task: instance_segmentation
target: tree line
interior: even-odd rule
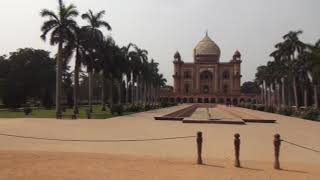
[[[158,63],[148,57],[148,51],[139,47],[132,43],[122,47],[117,44],[111,36],[106,36],[102,30],[112,31],[111,25],[103,19],[105,15],[105,11],[94,12],[91,10],[85,13],[81,14],[81,19],[87,24],[81,27],[75,19],[80,15],[75,5],[71,4],[65,4],[62,0],[58,0],[58,8],[56,12],[48,9],[44,9],[39,13],[45,20],[41,28],[42,33],[41,37],[44,41],[48,41],[53,46],[57,46],[58,50],[54,58],[49,58],[49,52],[38,50],[30,50],[43,55],[47,60],[46,62],[50,64],[50,72],[47,72],[50,78],[42,74],[35,78],[42,78],[41,81],[35,81],[32,76],[29,80],[34,82],[30,86],[30,91],[36,94],[46,94],[50,95],[55,94],[55,102],[57,115],[62,113],[63,105],[65,101],[71,101],[73,104],[74,113],[79,113],[79,98],[81,89],[83,85],[87,85],[88,93],[87,98],[90,111],[92,111],[94,84],[97,89],[95,81],[99,81],[100,99],[102,110],[106,110],[106,104],[112,106],[124,103],[134,106],[143,106],[154,104],[158,100],[160,87],[165,86],[166,80],[159,71]],[[6,59],[3,55],[0,59],[0,68],[7,69],[2,64],[9,64],[13,62],[15,57],[11,56]],[[0,75],[0,83],[14,83],[13,79]],[[33,68],[33,74],[47,68],[42,66]],[[74,69],[70,69],[69,63],[74,60]],[[4,91],[11,88],[6,85],[0,91]],[[27,54],[21,54],[21,59],[26,59]],[[40,58],[30,58],[30,61],[38,61]],[[24,103],[27,98],[23,98],[18,104]],[[42,81],[51,85],[41,85]],[[49,82],[56,82],[53,86]],[[38,93],[40,89],[45,92]],[[87,75],[82,75],[85,70]],[[16,94],[13,90],[10,94]],[[28,78],[24,76],[24,81]],[[46,99],[44,95],[42,99]],[[12,98],[12,96],[5,97]]]
[[[275,45],[275,50],[269,55],[274,59],[266,64],[257,68],[256,78],[255,81],[261,88],[261,102],[267,106],[280,108],[285,107],[293,107],[298,110],[301,107],[312,107],[319,108],[319,96],[318,96],[320,77],[320,39],[314,44],[308,44],[301,41],[299,38],[303,31],[291,31],[283,36],[283,40]]]

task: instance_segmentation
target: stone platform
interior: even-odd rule
[[[221,105],[207,104],[194,104],[182,109],[160,117],[154,117],[155,120],[177,121],[181,121],[184,123],[188,123],[211,124],[227,124],[244,125],[248,123],[276,123],[276,120],[268,119],[264,119],[251,114],[244,113],[232,108]]]

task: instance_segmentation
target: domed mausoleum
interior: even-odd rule
[[[195,103],[223,103],[236,104],[241,101],[254,100],[256,99],[247,95],[243,95],[240,93],[241,75],[241,62],[242,64],[241,54],[237,49],[232,56],[231,60],[227,62],[220,62],[221,51],[218,45],[209,36],[207,32],[203,39],[198,42],[193,51],[193,62],[184,62],[178,50],[174,55],[173,65],[174,63],[174,85],[173,92],[160,95],[163,100],[174,102]]]

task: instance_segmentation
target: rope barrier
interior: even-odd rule
[[[34,137],[26,136],[22,136],[10,134],[0,133],[0,136],[4,136],[17,138],[28,139],[41,140],[52,141],[56,141],[73,142],[87,142],[91,143],[102,142],[127,142],[152,141],[172,140],[175,139],[183,139],[194,138],[197,136],[189,136],[173,137],[159,138],[141,139],[128,139],[110,140],[89,140],[71,139],[64,139],[48,138]]]
[[[296,144],[282,139],[281,141],[285,142],[294,146],[309,150],[315,152],[320,153],[320,151],[307,147]]]

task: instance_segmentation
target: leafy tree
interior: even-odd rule
[[[258,94],[260,93],[260,89],[259,85],[255,82],[249,81],[245,82],[242,85],[240,91],[241,89],[241,93],[250,94]]]
[[[1,96],[3,100],[5,105],[9,107],[16,108],[26,103],[28,99],[41,100],[43,105],[47,107],[50,107],[52,103],[51,98],[54,92],[55,70],[55,63],[53,59],[49,57],[49,52],[42,50],[37,50],[29,48],[19,49],[18,51],[10,53],[10,57],[6,60],[0,60],[0,69],[6,68],[6,74],[1,74],[0,76],[4,81],[4,87],[1,93]]]

